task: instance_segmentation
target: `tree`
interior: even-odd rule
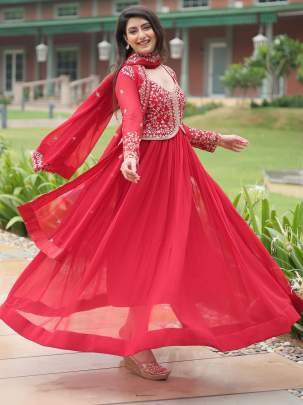
[[[269,42],[260,46],[249,60],[249,66],[260,67],[265,69],[269,83],[269,96],[271,101],[276,93],[278,95],[279,79],[288,75],[291,70],[297,69],[300,65],[300,59],[303,52],[303,44],[299,41],[293,39],[285,35],[280,35],[275,38],[273,42]]]
[[[265,76],[265,68],[258,66],[254,66],[247,62],[244,64],[233,64],[229,65],[224,74],[222,81],[226,87],[234,91],[237,87],[243,91],[242,95],[245,97],[249,88],[255,88],[260,87]]]
[[[298,57],[298,65],[297,80],[301,83],[303,84],[303,53],[301,53]]]

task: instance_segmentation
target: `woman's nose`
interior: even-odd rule
[[[140,30],[139,29],[138,34],[139,39],[143,39],[145,37],[145,33],[144,30]]]

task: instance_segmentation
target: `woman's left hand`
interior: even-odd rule
[[[241,151],[247,147],[249,143],[248,140],[238,135],[230,134],[232,135],[220,135],[220,139],[218,143],[218,146],[237,152]]]

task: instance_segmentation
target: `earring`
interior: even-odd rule
[[[127,42],[126,48],[127,50],[131,47],[130,46]]]

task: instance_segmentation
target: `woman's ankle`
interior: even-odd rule
[[[137,352],[133,355],[131,356],[133,357],[139,361],[142,362],[149,362],[154,361],[156,360],[154,355],[152,351],[153,350],[148,349],[143,351]]]

